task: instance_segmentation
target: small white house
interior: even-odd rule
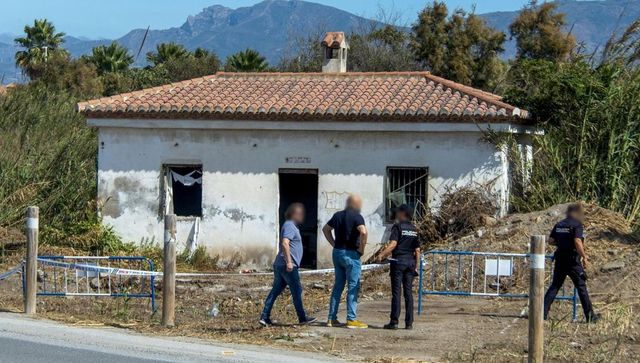
[[[346,73],[346,41],[330,33],[323,43],[326,48],[336,47],[342,51],[327,51],[323,73],[222,73],[168,85],[81,103],[77,107],[87,117],[89,126],[97,128],[99,137],[98,174],[98,198],[103,204],[102,219],[127,241],[162,240],[164,214],[178,214],[178,241],[184,247],[201,244],[213,255],[219,255],[222,261],[234,259],[256,267],[268,267],[275,254],[284,209],[292,202],[303,202],[307,208],[307,221],[301,229],[305,246],[304,265],[312,268],[330,266],[330,248],[319,230],[333,213],[343,208],[347,193],[358,193],[365,199],[363,213],[370,232],[370,247],[385,240],[391,206],[404,202],[436,208],[445,187],[475,184],[491,185],[504,212],[508,203],[510,167],[505,152],[481,140],[484,131],[489,129],[516,134],[524,147],[531,149],[526,112],[501,101],[501,97],[433,76],[427,72],[379,73]]]

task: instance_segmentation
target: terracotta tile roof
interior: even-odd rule
[[[326,47],[333,48],[340,48],[342,44],[345,40],[345,36],[344,32],[327,32],[321,43],[321,45]]]
[[[309,120],[415,121],[420,122],[526,122],[527,112],[500,101],[501,97],[434,76],[426,72],[376,73],[227,73],[221,72],[214,75],[124,94],[78,103],[78,110],[90,118],[136,118],[282,120],[298,121]]]

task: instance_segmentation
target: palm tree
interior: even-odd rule
[[[133,57],[129,54],[127,49],[115,42],[112,42],[109,46],[103,45],[96,47],[92,49],[92,55],[87,58],[90,62],[94,64],[100,74],[111,72],[117,72],[127,70],[134,61]]]
[[[268,66],[266,59],[259,54],[261,53],[249,48],[228,57],[226,61],[226,65],[225,67],[227,70],[239,72],[257,72],[264,71]]]
[[[196,58],[200,59],[205,58],[210,56],[210,52],[206,49],[199,47],[194,50],[193,55]]]
[[[190,54],[183,45],[171,42],[169,43],[164,43],[158,44],[156,48],[156,52],[151,52],[147,53],[147,60],[155,66],[159,65],[166,62],[170,60],[181,59],[186,57]]]
[[[24,28],[25,36],[17,38],[14,41],[21,47],[25,49],[15,53],[16,65],[21,68],[27,75],[31,76],[30,71],[33,67],[45,62],[52,53],[68,54],[61,46],[64,41],[65,34],[61,32],[56,32],[55,26],[46,19],[35,19],[33,26],[26,25]]]

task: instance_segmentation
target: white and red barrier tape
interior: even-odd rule
[[[163,276],[162,272],[138,270],[127,269],[74,263],[68,263],[41,258],[37,258],[39,263],[50,266],[85,271],[93,271],[103,273],[109,275],[132,276]],[[175,277],[212,277],[235,276],[265,276],[272,275],[272,272],[253,272],[249,273],[177,273]],[[335,269],[321,269],[319,270],[304,270],[299,273],[303,275],[312,275],[333,273]],[[383,264],[371,264],[362,266],[362,271],[377,270],[387,266]]]
[[[85,271],[90,271],[102,273],[109,275],[132,276],[161,276],[162,272],[138,270],[126,269],[83,264],[68,263],[42,258],[37,258],[38,262],[44,265],[55,267]]]
[[[273,275],[273,272],[250,272],[248,273],[177,273],[176,276],[179,277],[213,277],[234,276],[238,275],[245,276],[247,275],[252,276],[269,276]],[[298,272],[302,275],[308,275],[327,274],[334,273],[335,269],[331,268],[329,269],[309,270],[305,270]],[[383,264],[370,264],[361,266],[361,271],[368,271],[381,269],[389,265]]]

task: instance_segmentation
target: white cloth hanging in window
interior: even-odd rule
[[[197,183],[202,185],[202,176],[195,178],[192,175],[199,171],[193,171],[190,173],[184,176],[177,173],[173,171],[171,171],[171,175],[173,180],[179,182],[185,186],[191,186]]]
[[[187,242],[187,247],[189,251],[188,258],[189,262],[192,259],[198,247],[198,241],[200,230],[200,223],[201,219],[200,217],[196,217],[194,221],[194,226],[193,224],[192,229],[189,238]]]

